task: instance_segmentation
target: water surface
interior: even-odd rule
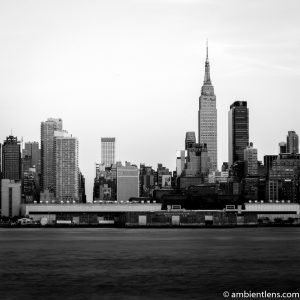
[[[224,299],[221,294],[226,290],[231,292],[247,290],[254,291],[267,290],[271,292],[284,291],[299,291],[300,259],[300,228],[244,228],[222,229],[138,229],[82,228],[0,228],[0,299],[156,299]]]

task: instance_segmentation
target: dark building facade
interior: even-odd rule
[[[140,164],[140,171],[139,176],[140,190],[139,195],[140,193],[140,197],[148,197],[152,196],[155,185],[155,179],[154,181],[155,174],[154,176],[154,171],[151,166],[145,166],[145,164]]]
[[[228,163],[229,162],[223,162],[221,169],[222,172],[228,171],[229,168]]]
[[[30,171],[28,170],[32,167],[31,164],[31,157],[28,155],[23,153],[23,155],[21,159],[22,178],[24,173]]]
[[[15,181],[21,180],[21,152],[20,143],[17,139],[17,137],[14,137],[10,135],[6,139],[3,144],[2,155],[2,168],[3,174],[2,178],[4,179],[17,180]]]
[[[0,142],[0,179],[2,179],[2,145]]]
[[[164,167],[163,164],[159,163],[158,164],[157,171],[156,175],[157,177],[156,181],[159,188],[166,187],[167,185],[170,189],[171,185],[171,182],[172,172],[170,172],[168,168]]]
[[[288,131],[287,140],[287,145],[286,143],[287,149],[287,153],[292,153],[294,154],[299,153],[299,141],[298,136],[295,131]]]
[[[86,203],[86,199],[85,184],[85,178],[81,172],[79,172],[79,181],[78,179],[79,185],[79,202],[82,203]]]
[[[54,168],[55,164],[54,159],[54,131],[61,131],[63,127],[63,122],[61,118],[48,118],[46,121],[41,123],[41,153],[40,151],[41,159],[41,190],[43,191],[47,190],[54,191],[55,183],[55,175]]]
[[[189,148],[193,148],[196,143],[196,139],[195,132],[186,132],[185,143],[185,150],[188,150]]]
[[[230,106],[230,110],[228,116],[228,128],[229,130],[228,135],[229,147],[228,151],[229,157],[229,166],[231,166],[234,162],[239,161],[244,161],[244,149],[248,146],[249,140],[249,111],[247,107],[247,101],[236,101]]]
[[[267,175],[272,168],[273,162],[273,161],[277,159],[278,155],[265,155],[264,158],[264,166],[266,167],[267,173]]]
[[[208,151],[206,143],[196,143],[195,132],[187,132],[185,140],[185,150],[187,155],[185,158],[185,162],[184,167],[177,181],[177,186],[181,189],[186,189],[192,185],[197,185],[206,182],[208,177],[209,169],[210,158],[208,155]]]
[[[33,203],[34,201],[39,202],[40,198],[39,184],[38,175],[34,172],[30,170],[29,170],[22,173],[22,193],[23,203]]]
[[[105,166],[101,164],[102,165],[97,164],[96,167],[96,176],[94,180],[93,195],[93,201],[99,201],[106,200],[104,201],[112,200],[116,200],[117,188],[116,171],[116,165],[112,165],[111,167],[105,167]]]
[[[29,159],[30,157],[30,168],[35,167],[37,173],[40,174],[41,170],[41,152],[39,148],[39,143],[37,142],[27,142],[26,141],[25,146],[22,152],[23,155],[22,156],[23,158],[27,156]]]
[[[272,168],[269,172],[267,191],[267,200],[272,201],[282,200],[294,202],[299,202],[299,195],[300,161],[300,154],[279,154],[278,158],[273,161]]]
[[[285,142],[280,142],[279,145],[279,153],[282,154],[287,153],[287,143]]]

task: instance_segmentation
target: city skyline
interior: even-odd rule
[[[64,126],[77,136],[80,142],[79,161],[80,168],[87,179],[87,191],[91,190],[94,173],[95,163],[100,161],[100,136],[115,136],[119,142],[116,160],[128,161],[138,164],[143,162],[154,167],[160,162],[175,171],[177,150],[184,150],[184,138],[187,131],[197,131],[198,99],[203,80],[205,63],[205,40],[209,39],[211,73],[217,99],[218,119],[218,169],[228,158],[227,114],[230,106],[234,101],[247,101],[249,109],[249,138],[258,150],[259,161],[266,154],[278,154],[278,142],[284,141],[288,131],[300,132],[300,125],[296,123],[299,104],[296,99],[300,96],[300,88],[297,84],[299,77],[299,22],[297,13],[299,6],[298,1],[279,2],[274,6],[272,1],[240,3],[236,1],[228,1],[221,3],[214,1],[177,1],[172,3],[168,1],[154,2],[143,1],[139,4],[135,1],[93,4],[89,8],[79,1],[72,5],[67,1],[60,5],[60,10],[55,10],[59,3],[45,4],[30,0],[28,4],[1,3],[0,33],[3,39],[3,46],[0,51],[1,62],[0,77],[2,84],[0,95],[2,109],[0,139],[4,140],[13,129],[13,135],[25,141],[39,141],[39,123],[51,116],[64,119]],[[120,10],[114,10],[116,3]],[[269,19],[265,23],[266,13]],[[153,17],[158,21],[153,24]]]

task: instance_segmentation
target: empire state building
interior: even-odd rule
[[[206,51],[205,74],[204,78],[204,82],[201,90],[201,94],[199,98],[198,125],[198,139],[199,143],[205,143],[207,146],[208,155],[209,159],[209,170],[213,171],[217,170],[217,119],[216,98],[213,85],[211,84],[210,73],[210,66],[208,56],[208,45]]]

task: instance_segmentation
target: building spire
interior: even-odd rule
[[[205,70],[204,85],[206,84],[207,85],[211,85],[210,72],[210,66],[208,56],[208,41],[207,39],[206,48],[206,55]]]

